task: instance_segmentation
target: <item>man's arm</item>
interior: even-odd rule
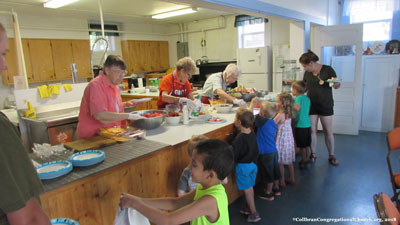
[[[128,119],[129,113],[123,113],[111,112],[103,111],[105,112],[100,112],[93,115],[94,118],[104,124],[107,124],[116,122]]]
[[[35,198],[34,197],[27,201],[25,207],[10,213],[7,213],[7,218],[10,224],[11,225],[33,225],[31,224],[40,225],[51,225],[50,221],[47,215],[42,209]]]

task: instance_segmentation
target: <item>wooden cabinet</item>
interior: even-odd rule
[[[168,41],[146,41],[128,40],[126,41],[121,41],[122,53],[124,59],[127,64],[129,73],[137,73],[158,71],[167,70],[169,67],[169,58]]]
[[[51,40],[52,54],[54,62],[55,79],[59,80],[63,80],[72,79],[72,74],[71,65],[73,62],[72,45],[70,40]]]
[[[82,78],[87,78],[92,76],[90,58],[90,45],[89,40],[82,40],[42,39],[22,39],[22,45],[23,49],[28,82],[33,83],[64,80],[72,79],[71,63],[76,63],[79,77]],[[8,65],[8,69],[2,75],[3,84],[13,84],[13,76],[17,75],[17,65],[15,45],[13,38],[8,38],[9,50],[5,57]]]
[[[54,65],[52,53],[51,42],[50,40],[40,39],[29,39],[29,49],[31,60],[33,76],[41,81],[52,81],[56,80],[54,69]]]
[[[15,47],[15,43],[13,38],[9,38],[8,43],[9,47],[8,52],[5,57],[5,59],[7,63],[8,68],[7,70],[3,72],[2,78],[3,84],[13,84],[13,76],[21,75],[23,74],[18,74],[17,63],[16,51]],[[36,81],[34,77],[33,78],[31,63],[29,49],[29,45],[28,40],[22,40],[22,46],[24,54],[24,58],[26,67],[26,70],[28,78],[28,82],[32,82],[31,81],[35,82]]]
[[[400,125],[400,87],[397,88],[396,101],[395,118],[395,122],[394,127],[399,127]]]
[[[92,77],[92,72],[91,68],[90,55],[91,55],[90,48],[90,41],[88,40],[73,40],[71,41],[72,45],[73,63],[75,63],[77,67],[78,75],[79,78],[85,78]]]

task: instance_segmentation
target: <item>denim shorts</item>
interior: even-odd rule
[[[237,186],[239,190],[245,190],[250,188],[254,186],[257,174],[257,167],[255,163],[238,163],[235,168],[236,182]]]

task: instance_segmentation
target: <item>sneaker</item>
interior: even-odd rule
[[[249,208],[244,208],[246,209],[241,209],[239,212],[244,215],[250,215],[251,213]]]
[[[279,188],[275,188],[277,189],[272,189],[273,194],[276,196],[280,196],[281,194],[281,192]]]
[[[260,193],[258,196],[262,199],[270,201],[273,201],[274,199],[274,194],[270,193],[268,193],[262,192],[264,193]]]
[[[248,222],[257,222],[261,220],[261,218],[257,212],[253,213],[255,214],[250,214],[247,219]]]

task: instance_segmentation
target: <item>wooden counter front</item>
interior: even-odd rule
[[[154,198],[159,197],[176,196],[177,185],[181,174],[184,168],[189,165],[190,161],[187,151],[187,140],[185,142],[159,150],[148,155],[135,159],[77,181],[45,193],[41,195],[41,201],[43,209],[47,212],[50,218],[58,218],[62,217],[71,218],[78,221],[82,225],[109,225],[113,223],[114,217],[118,206],[120,194],[125,192],[144,197]],[[234,129],[233,123],[226,126],[205,134],[207,137],[227,140]],[[228,184],[225,186],[230,203],[237,199],[240,194],[230,176]]]

